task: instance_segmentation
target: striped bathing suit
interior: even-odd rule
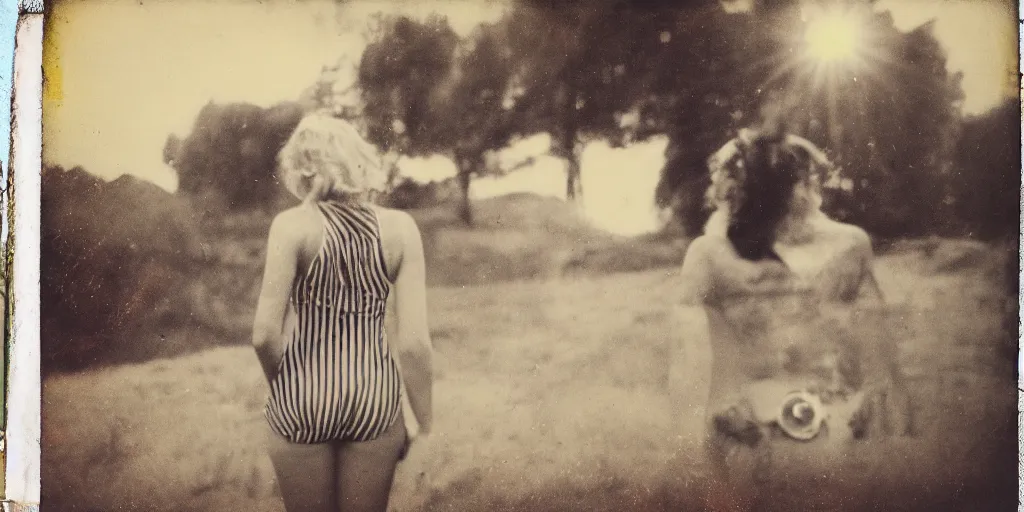
[[[387,275],[376,215],[368,206],[350,203],[323,202],[317,205],[324,223],[324,243],[305,274],[295,281],[291,296],[291,304],[295,311],[295,321],[288,335],[278,374],[271,384],[271,393],[265,408],[265,415],[272,429],[290,441],[298,443],[320,443],[334,440],[365,441],[378,437],[394,422],[400,411],[400,376],[384,332],[384,316],[391,285]]]

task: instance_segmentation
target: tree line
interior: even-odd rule
[[[276,206],[273,156],[304,110],[328,109],[359,124],[371,141],[389,155],[446,155],[456,165],[463,221],[473,223],[469,189],[476,176],[503,171],[487,164],[487,155],[522,137],[545,132],[552,136],[552,153],[566,161],[566,196],[571,200],[581,196],[580,152],[589,141],[602,140],[618,147],[662,135],[670,140],[653,202],[670,209],[692,235],[706,219],[703,193],[707,185],[706,157],[740,128],[761,122],[769,113],[828,151],[841,171],[828,184],[826,207],[831,214],[883,236],[1005,232],[1017,203],[1006,194],[1006,180],[1017,181],[1015,124],[1003,126],[1005,112],[963,120],[961,75],[947,71],[945,54],[929,23],[905,33],[897,29],[890,13],[875,9],[874,0],[835,0],[828,5],[857,18],[868,39],[861,65],[822,69],[819,63],[800,58],[808,15],[799,0],[759,0],[745,12],[729,12],[719,0],[698,0],[675,6],[618,0],[567,1],[517,0],[499,20],[479,25],[471,34],[461,38],[441,15],[419,20],[404,16],[380,17],[358,64],[356,84],[339,83],[329,68],[298,102],[265,110],[247,105],[208,106],[200,113],[192,133],[183,139],[169,138],[164,158],[178,171],[183,192],[215,195],[228,208]],[[996,208],[981,199],[984,192],[1003,193],[1007,206]],[[629,180],[631,169],[623,168],[622,179]]]

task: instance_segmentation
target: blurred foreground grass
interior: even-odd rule
[[[469,286],[456,283],[430,289],[431,329],[437,352],[436,422],[434,435],[416,447],[399,469],[392,500],[394,510],[701,510],[696,495],[699,480],[694,468],[668,466],[668,447],[693,433],[670,431],[665,389],[668,337],[673,335],[664,298],[672,289],[674,264],[661,269],[568,279],[560,272],[540,280]],[[50,376],[43,382],[43,510],[230,510],[283,511],[270,462],[262,450],[262,405],[267,389],[252,351],[246,346],[214,348],[180,357]],[[916,370],[915,397],[928,419],[919,438],[867,443],[843,463],[854,477],[804,490],[830,499],[817,505],[800,493],[778,498],[779,510],[1011,510],[1016,508],[1016,440],[1014,363],[1002,323],[1005,301],[998,251],[976,245],[934,241],[894,244],[877,264],[881,283],[891,302],[910,305],[908,323],[914,327],[903,345]],[[484,218],[479,232],[437,229],[446,219],[420,219],[426,233],[435,230],[432,268],[458,273],[465,255],[444,247],[510,247],[509,254],[535,243],[551,255],[574,241],[559,242],[557,226],[537,227],[551,236],[527,235],[500,243],[502,217]],[[224,344],[222,340],[196,339],[196,330],[164,333],[183,345]],[[502,265],[496,264],[484,273],[494,278]],[[629,243],[605,238],[594,244]]]

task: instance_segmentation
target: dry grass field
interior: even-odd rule
[[[693,433],[670,431],[665,388],[670,327],[668,311],[661,298],[672,288],[673,268],[477,285],[430,288],[431,329],[437,354],[436,419],[434,434],[418,443],[400,468],[392,495],[393,510],[701,510],[699,472],[668,465],[669,447]],[[952,241],[895,244],[878,262],[879,279],[890,301],[908,308],[908,333],[903,345],[914,374],[915,400],[924,413],[918,437],[863,444],[842,463],[846,478],[777,499],[781,510],[1016,510],[1015,356],[1002,329],[1003,302],[998,251]],[[43,506],[45,510],[283,511],[270,462],[261,449],[265,426],[260,412],[267,389],[251,348],[235,345],[141,363],[52,375],[43,382]],[[176,343],[214,345],[210,340],[177,339]],[[197,336],[185,330],[167,337]]]

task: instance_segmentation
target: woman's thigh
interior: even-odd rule
[[[338,501],[340,509],[347,512],[377,511],[382,512],[386,510],[396,467],[406,447],[407,435],[403,418],[400,413],[393,424],[379,437],[371,441],[342,443],[338,449],[337,470],[337,483]]]
[[[268,451],[275,469],[279,486],[287,511],[335,512],[335,490],[334,483],[336,446],[330,443],[312,444],[291,443],[268,428]]]

